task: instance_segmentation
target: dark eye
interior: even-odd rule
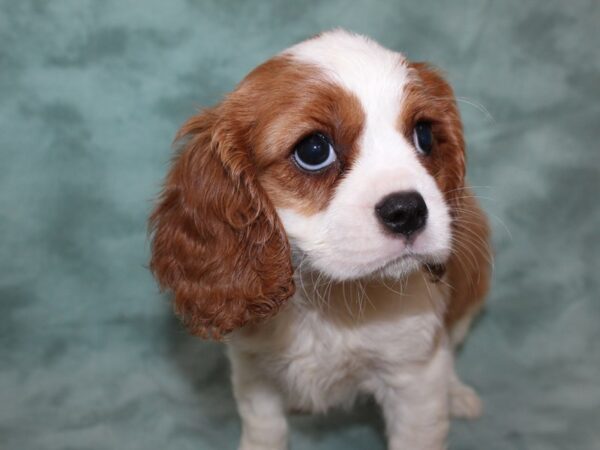
[[[413,131],[413,140],[414,144],[418,151],[425,155],[429,155],[431,153],[433,145],[433,137],[430,122],[421,121],[417,123]]]
[[[315,133],[306,137],[299,142],[294,149],[293,157],[296,163],[303,169],[308,171],[315,172],[329,166],[336,161],[337,157],[333,147],[325,136],[319,133]]]

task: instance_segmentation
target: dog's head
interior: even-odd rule
[[[462,127],[452,89],[437,72],[425,64],[414,63],[364,37],[335,30],[296,45],[256,68],[218,105],[188,120],[176,137],[181,148],[174,161],[161,198],[150,220],[153,233],[151,268],[161,284],[174,291],[176,310],[194,333],[218,337],[238,327],[273,315],[294,292],[292,254],[307,266],[339,281],[378,275],[400,277],[422,265],[439,266],[451,255],[452,219],[464,183],[465,163]]]

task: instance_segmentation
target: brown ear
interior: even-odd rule
[[[409,66],[413,81],[407,86],[403,123],[410,125],[404,129],[410,143],[416,116],[420,115],[434,119],[432,124],[434,133],[436,137],[435,152],[423,161],[428,170],[434,177],[441,191],[451,205],[462,195],[461,191],[464,187],[464,182],[466,166],[465,147],[462,122],[453,89],[438,69],[426,63],[420,62],[410,62]]]
[[[452,219],[453,249],[446,266],[426,267],[433,280],[439,280],[445,271],[451,288],[451,294],[445,317],[446,323],[451,326],[482,303],[489,288],[492,256],[489,239],[489,226],[485,215],[465,181],[466,163],[462,121],[452,88],[438,70],[425,63],[410,63],[409,67],[414,71],[416,83],[409,87],[408,98],[413,105],[425,105],[425,111],[435,117],[434,128],[436,136],[436,148],[432,158],[425,159],[425,165],[434,176],[450,207]]]
[[[274,208],[259,185],[248,146],[241,142],[231,126],[227,126],[218,107],[190,119],[179,132],[176,141],[186,141],[173,163],[158,204],[150,218],[150,226],[153,233],[150,268],[162,287],[173,290],[175,310],[192,333],[205,337],[219,338],[238,327],[272,316],[294,292],[289,244]]]
[[[448,283],[452,286],[450,300],[446,312],[446,324],[450,327],[467,314],[469,314],[483,303],[485,296],[489,290],[492,266],[492,256],[489,225],[484,212],[479,205],[470,189],[466,188],[460,191],[461,195],[456,197],[455,213],[453,219],[453,250],[447,264]]]

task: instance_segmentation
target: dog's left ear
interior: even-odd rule
[[[462,122],[452,87],[436,69],[424,63],[412,63],[410,67],[419,82],[418,94],[425,97],[422,101],[427,102],[434,111],[437,119],[437,157],[428,160],[430,172],[436,175],[436,180],[450,207],[452,222],[453,246],[451,256],[445,265],[426,267],[427,271],[433,281],[438,281],[446,274],[449,283],[452,287],[450,300],[447,306],[445,318],[447,324],[454,324],[472,308],[481,303],[489,288],[492,255],[489,226],[485,215],[465,180],[466,165],[465,146]]]
[[[425,265],[425,271],[433,281],[438,281],[446,274],[453,287],[452,296],[446,316],[451,324],[464,314],[467,308],[475,301],[481,301],[489,285],[491,251],[489,241],[489,228],[486,217],[465,180],[466,165],[465,146],[462,122],[453,89],[438,70],[425,63],[409,63],[417,88],[408,92],[416,103],[426,104],[436,118],[436,156],[425,161],[431,174],[435,174],[436,181],[449,206],[452,217],[453,248],[451,256],[445,265]]]
[[[235,118],[235,106],[229,101],[190,119],[179,132],[177,140],[183,144],[172,165],[160,199],[150,219],[150,226],[153,233],[150,267],[160,284],[174,293],[174,305],[177,313],[193,334],[217,339],[239,327],[265,319],[275,314],[283,303],[294,294],[293,272],[288,240],[273,205],[259,184],[251,146],[247,142],[247,133]]]

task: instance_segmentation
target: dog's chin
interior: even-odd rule
[[[401,279],[418,270],[422,264],[418,258],[413,255],[405,255],[401,257],[391,261],[381,268],[375,271],[372,275],[392,279]]]
[[[380,277],[388,279],[402,279],[415,272],[423,269],[427,275],[428,273],[430,279],[437,280],[442,277],[445,271],[445,265],[448,258],[444,251],[439,254],[432,255],[406,254],[389,262],[382,267],[367,275],[374,277]]]
[[[302,271],[308,270],[321,273],[331,280],[341,281],[340,282],[364,279],[391,279],[400,280],[419,270],[424,270],[431,280],[436,281],[443,276],[445,265],[448,255],[443,251],[433,254],[426,255],[415,253],[409,251],[387,261],[382,264],[374,264],[370,267],[363,263],[361,269],[357,270],[355,265],[352,271],[345,267],[336,267],[334,271],[330,265],[329,267],[311,260],[311,256],[297,250],[294,253],[294,265]],[[348,265],[352,268],[352,263]]]

